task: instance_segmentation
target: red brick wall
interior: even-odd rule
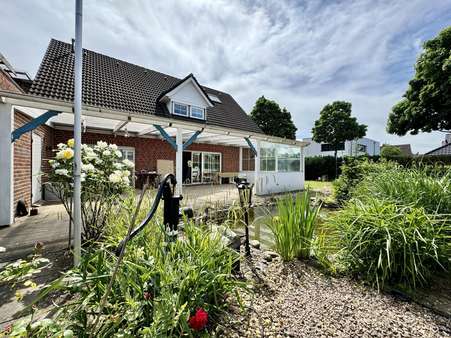
[[[23,199],[29,208],[31,204],[31,200],[32,158],[32,136],[30,131],[14,142],[14,207],[15,207],[19,199]],[[49,169],[48,160],[52,157],[53,137],[53,129],[48,126],[45,125],[37,127],[33,132],[42,137],[42,159],[41,170],[45,172]],[[20,127],[31,120],[31,118],[16,109],[14,112],[14,130]],[[42,176],[40,181],[45,182],[45,176]]]
[[[0,90],[4,90],[9,91],[20,93],[21,91],[13,82],[7,74],[5,74],[3,70],[0,70]]]
[[[82,142],[88,144],[94,144],[100,140],[110,143],[114,143],[119,146],[135,147],[135,163],[137,172],[142,169],[151,170],[156,170],[157,159],[173,160],[175,165],[175,152],[171,146],[165,141],[154,138],[146,138],[115,136],[111,134],[89,133],[82,134]],[[239,171],[239,148],[227,146],[207,144],[200,144],[194,143],[187,150],[201,151],[218,152],[222,153],[222,172],[235,172]],[[64,143],[69,139],[73,137],[73,132],[64,130],[55,130],[54,146],[59,143]]]

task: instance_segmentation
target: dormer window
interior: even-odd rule
[[[190,113],[192,118],[203,119],[205,119],[205,109],[203,108],[198,107],[194,106],[191,106]]]
[[[204,120],[205,118],[205,109],[200,107],[195,106],[191,106],[189,105],[176,102],[173,102],[173,105],[172,114],[187,117],[191,117],[196,119],[200,119]]]
[[[189,106],[187,105],[174,102],[173,105],[173,114],[187,117],[189,116]]]

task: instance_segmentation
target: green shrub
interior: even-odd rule
[[[451,257],[450,252],[451,227],[449,219],[444,216],[436,214],[428,214],[424,208],[397,205],[392,202],[376,198],[368,198],[363,201],[356,199],[351,200],[341,212],[329,220],[329,225],[337,228],[341,234],[341,245],[344,249],[342,259],[351,272],[361,274],[366,280],[382,288],[386,282],[399,283],[413,288],[418,284],[426,283],[433,272],[445,269]]]
[[[365,178],[362,182],[354,191],[354,195],[362,200],[376,198],[388,200],[401,206],[408,206],[423,207],[427,213],[451,214],[451,168],[445,171],[442,167],[437,168],[433,167],[419,167],[408,169],[400,167],[393,167],[386,170],[373,171],[367,173]]]
[[[309,258],[311,254],[315,231],[317,227],[317,218],[321,205],[311,206],[309,192],[305,191],[294,198],[290,195],[280,198],[277,202],[277,216],[269,218],[268,225],[274,236],[275,240],[275,249],[281,256],[283,260],[287,261],[296,258]]]
[[[237,295],[238,288],[245,288],[245,284],[232,276],[232,267],[239,258],[237,253],[223,245],[220,234],[191,224],[186,224],[183,232],[175,242],[171,241],[161,225],[159,217],[145,228],[143,232],[128,243],[126,252],[113,283],[111,292],[103,309],[99,314],[99,304],[110,280],[117,258],[113,253],[115,247],[125,234],[127,225],[134,202],[130,199],[124,201],[123,208],[114,214],[108,228],[107,242],[99,244],[97,248],[84,253],[80,266],[68,272],[45,289],[40,295],[41,299],[52,292],[58,291],[67,295],[70,300],[61,308],[53,319],[52,332],[61,333],[70,329],[76,337],[139,336],[156,337],[193,336],[194,332],[187,322],[197,309],[205,309],[211,321],[225,306],[225,298]],[[39,325],[35,325],[36,331],[28,332],[30,336],[47,336],[48,332]],[[146,211],[144,207],[140,214],[140,220]],[[94,326],[95,317],[100,318]]]
[[[338,203],[342,203],[350,199],[355,188],[361,181],[371,173],[378,173],[398,166],[394,163],[382,161],[377,163],[367,159],[366,157],[346,157],[344,163],[341,167],[341,176],[334,182],[335,196]]]

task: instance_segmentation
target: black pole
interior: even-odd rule
[[[250,256],[251,255],[250,248],[249,229],[249,205],[244,207],[244,211],[245,229],[245,252],[246,256]]]

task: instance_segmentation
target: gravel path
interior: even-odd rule
[[[375,290],[364,286],[355,281],[342,277],[338,278],[326,276],[317,269],[303,262],[282,263],[278,257],[273,258],[271,262],[268,254],[254,249],[252,261],[243,264],[242,270],[247,278],[254,280],[254,295],[243,295],[245,302],[245,312],[234,306],[218,329],[217,336],[226,337],[451,337],[451,319],[437,315],[425,308],[418,305],[390,295],[380,294]]]

